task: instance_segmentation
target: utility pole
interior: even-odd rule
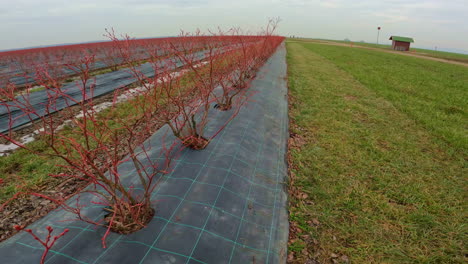
[[[381,27],[380,26],[376,29],[378,29],[377,38],[377,44],[379,44],[379,35]]]

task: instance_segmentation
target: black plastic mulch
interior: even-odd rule
[[[20,109],[11,106],[11,102],[3,102],[0,106],[0,133],[5,133],[10,129],[15,129],[38,119],[43,116],[53,113],[74,105],[78,102],[83,101],[83,92],[78,80],[64,85],[61,89],[67,96],[60,96],[51,100],[48,95],[48,91],[44,90],[33,92],[26,96],[27,100],[36,112],[32,113],[24,112]],[[133,74],[126,68],[117,71],[99,75],[95,77],[95,82],[89,81],[86,92],[87,99],[104,95],[134,83],[137,81]],[[139,72],[149,78],[154,77],[156,73],[162,70],[154,69],[151,63],[144,63],[136,68]],[[173,58],[175,64],[175,68],[183,66],[183,64],[180,60]],[[201,60],[204,56],[203,52],[198,52],[194,55]],[[90,86],[92,82],[94,87],[91,91]],[[20,102],[26,101],[20,96]],[[160,64],[165,65],[165,60]]]

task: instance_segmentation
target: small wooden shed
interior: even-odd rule
[[[415,41],[411,38],[407,37],[396,36],[392,36],[388,39],[391,40],[392,40],[392,47],[394,50],[403,51],[409,51],[410,47],[410,43],[412,43]]]

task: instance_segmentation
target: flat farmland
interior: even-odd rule
[[[75,50],[58,47],[36,50],[18,54],[0,54],[1,63],[8,65],[16,58],[24,58],[23,65],[7,67],[10,72],[0,76],[0,131],[0,240],[7,239],[25,226],[45,215],[57,206],[76,214],[83,207],[77,202],[74,209],[64,205],[63,200],[82,191],[85,186],[99,186],[107,192],[122,195],[124,203],[144,204],[135,201],[145,196],[147,213],[141,214],[139,210],[129,218],[136,218],[138,214],[148,221],[152,220],[154,210],[151,203],[151,194],[159,185],[162,176],[172,172],[171,161],[177,159],[180,152],[185,149],[202,150],[233,120],[252,95],[248,89],[257,71],[269,58],[283,41],[283,37],[268,35],[236,35],[204,36],[196,35],[159,39],[154,41],[138,40],[127,37],[122,39],[110,34],[110,42],[96,44],[106,46],[117,63],[107,65],[102,74],[100,53],[91,49]],[[204,137],[205,127],[215,118],[213,112],[221,112],[228,118],[208,135]],[[124,174],[138,178],[143,187],[135,187],[134,183],[123,183]],[[119,171],[118,166],[129,160],[134,163],[134,169]],[[21,77],[28,81],[26,87],[16,83],[14,77]],[[165,133],[158,142],[150,141],[152,134]],[[71,59],[56,60],[57,54],[68,54]],[[146,189],[146,194],[133,194],[133,188]],[[154,157],[150,158],[151,148],[158,149]],[[38,57],[45,58],[35,64],[30,61]],[[72,70],[74,81],[67,81],[71,76],[68,70]],[[112,204],[119,199],[112,197]],[[21,73],[9,74],[17,70]],[[110,186],[104,187],[100,181]]]
[[[443,59],[443,60],[462,63],[468,63],[468,54],[441,51],[439,50],[433,50],[417,48],[411,47],[409,53],[405,53],[408,55],[423,56],[427,58]],[[347,46],[352,47],[360,47],[374,49],[378,49],[391,52],[394,52],[390,45],[370,43],[363,42],[341,41],[337,40],[317,39],[294,39],[294,41],[300,41],[321,43],[338,44]]]
[[[305,263],[312,260],[321,263],[462,263],[466,260],[466,186],[468,143],[467,131],[468,117],[468,72],[466,67],[373,50],[291,41],[287,43],[290,96],[290,159],[291,165],[290,243],[289,247],[291,263]]]

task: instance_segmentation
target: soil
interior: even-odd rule
[[[51,201],[37,196],[25,194],[19,194],[2,208],[0,206],[0,242],[19,232],[13,228],[14,225],[27,226],[45,215],[49,212],[57,207],[57,205]],[[61,182],[57,180],[40,187],[38,191],[45,195],[53,197],[68,197],[78,192],[85,187],[86,187],[87,183],[76,179],[69,179],[69,180]]]
[[[193,137],[194,136],[189,136],[183,140],[183,144],[187,147],[196,150],[201,150],[205,148],[209,144],[209,140],[201,136],[197,136]]]
[[[112,220],[110,231],[121,234],[129,234],[137,231],[144,228],[154,217],[155,211],[153,208],[149,208],[148,212],[146,212],[139,214],[139,219],[133,220],[135,219],[130,219],[129,215],[120,216],[116,215],[113,221],[112,219],[113,215],[111,210],[106,210],[111,212],[104,217],[104,219],[108,226]]]
[[[214,108],[219,110],[222,111],[226,111],[231,109],[232,107],[232,105],[224,104],[216,104],[214,107]]]

